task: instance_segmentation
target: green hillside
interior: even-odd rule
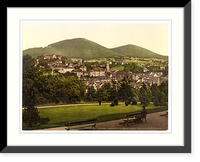
[[[49,54],[53,54],[60,55],[64,56],[68,58],[77,58],[87,59],[108,58],[112,58],[116,56],[126,55],[127,56],[135,57],[154,58],[162,59],[167,58],[167,56],[163,56],[155,53],[144,48],[134,45],[128,45],[115,48],[109,49],[89,40],[82,38],[76,38],[74,39],[69,39],[53,43],[43,48],[44,47],[37,48],[33,48],[27,49],[23,51],[23,55],[27,55],[26,54],[30,55],[35,58],[40,55]]]
[[[23,51],[23,55],[26,55],[27,54],[33,57],[33,58],[37,58],[37,56],[47,54],[53,54],[60,55],[64,54],[62,53],[56,49],[55,48],[45,47],[44,48],[40,47],[41,48],[30,48],[26,50]]]
[[[141,47],[134,45],[124,45],[126,46],[115,47],[117,48],[112,48],[111,50],[118,53],[122,55],[133,57],[138,57],[151,58],[164,59],[168,57],[166,56],[164,56],[151,51]]]
[[[42,48],[34,48],[28,49],[23,51],[23,54],[28,54],[35,58],[39,55],[49,54],[53,54],[62,55],[68,58],[78,58],[87,59],[106,58],[110,58],[115,56],[119,56],[121,55],[117,53],[96,43],[83,38],[78,38],[74,39],[71,39],[60,41],[56,43],[51,44],[46,47]]]

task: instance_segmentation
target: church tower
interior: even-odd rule
[[[111,61],[107,60],[106,65],[106,72],[109,72],[109,66],[110,62]]]

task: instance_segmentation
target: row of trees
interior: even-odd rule
[[[162,82],[160,86],[158,86],[155,84],[153,84],[148,90],[145,84],[143,84],[141,89],[139,90],[136,89],[132,87],[132,86],[125,82],[123,82],[122,81],[121,86],[117,91],[114,85],[112,88],[109,83],[104,86],[96,91],[93,86],[92,86],[88,88],[88,92],[84,95],[86,95],[85,101],[100,101],[98,102],[105,101],[114,101],[117,97],[117,100],[122,101],[127,101],[129,105],[130,103],[137,104],[137,102],[141,102],[141,104],[143,104],[147,106],[150,102],[154,102],[155,107],[156,106],[161,105],[161,106],[166,105],[166,102],[168,102],[168,87],[167,82]]]

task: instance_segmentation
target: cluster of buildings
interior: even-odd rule
[[[141,88],[143,83],[145,83],[148,89],[149,86],[152,86],[152,84],[157,84],[158,86],[164,81],[168,81],[168,76],[163,77],[162,75],[164,74],[161,72],[150,72],[146,74],[145,73],[141,73],[133,74],[132,79],[136,81],[133,83],[133,87],[137,89],[140,89]]]
[[[160,85],[163,81],[167,81],[168,80],[168,76],[164,77],[162,77],[163,73],[161,72],[151,72],[144,74],[146,73],[133,73],[129,71],[121,71],[110,69],[109,68],[110,61],[108,60],[107,60],[105,65],[100,65],[100,67],[96,67],[96,65],[91,65],[92,70],[87,70],[87,68],[82,61],[82,59],[79,59],[75,65],[72,60],[64,59],[61,60],[62,56],[63,55],[44,55],[44,59],[48,59],[49,60],[54,58],[58,59],[48,63],[49,67],[53,70],[57,69],[59,73],[64,73],[69,72],[74,74],[80,79],[82,79],[86,87],[86,93],[90,86],[94,86],[95,90],[102,87],[105,84],[110,83],[111,87],[115,83],[115,88],[120,88],[120,83],[124,78],[124,77],[131,80],[131,84],[134,88],[139,89],[141,88],[143,83],[145,83],[147,87],[152,86],[150,85],[155,84]]]
[[[54,59],[61,59],[62,57],[62,55],[49,54],[45,54],[44,57],[44,59],[49,59],[47,60]]]
[[[92,78],[88,78],[87,80],[83,80],[83,84],[84,83],[86,87],[86,91],[87,93],[87,89],[91,86],[93,86],[95,90],[99,89],[100,88],[105,84],[110,83],[110,84],[112,88],[115,83],[115,86],[118,90],[121,86],[120,82],[123,81],[124,77],[130,80],[131,81],[130,83],[134,88],[139,89],[142,87],[143,83],[145,83],[147,87],[147,88],[153,84],[157,84],[158,86],[164,81],[168,81],[168,76],[162,77],[163,73],[161,72],[150,72],[146,74],[144,73],[133,73],[128,71],[124,71],[110,70],[109,73],[109,75],[103,76],[99,76]]]
[[[61,60],[62,56],[60,55],[44,55],[44,59],[54,59],[58,58],[58,60],[54,60],[54,61],[48,63],[49,67],[53,70],[57,69],[59,73],[64,73],[69,72],[77,75],[78,78],[84,78],[86,76],[92,77],[105,76],[109,75],[109,67],[110,61],[108,61],[107,60],[106,65],[100,65],[100,67],[96,67],[95,65],[92,65],[92,69],[91,70],[87,70],[87,68],[82,61],[82,59],[79,59],[77,62],[77,64],[73,64],[73,61],[71,60],[65,59]]]

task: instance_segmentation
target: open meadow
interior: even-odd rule
[[[109,105],[100,105],[102,106],[96,105],[86,105],[76,106],[78,105],[72,106],[60,107],[46,108],[38,109],[40,117],[45,118],[49,117],[50,121],[46,124],[39,124],[39,122],[36,126],[32,127],[28,127],[28,126],[23,124],[23,130],[30,130],[48,128],[59,127],[64,126],[69,122],[84,120],[96,118],[97,119],[97,123],[99,122],[110,121],[125,118],[125,115],[128,114],[136,112],[140,112],[142,109],[141,105],[131,105],[125,106],[125,104],[119,104],[119,105],[112,107]],[[156,112],[164,111],[165,110],[169,108],[166,106],[154,106],[153,104],[149,104],[146,108],[148,114]]]

